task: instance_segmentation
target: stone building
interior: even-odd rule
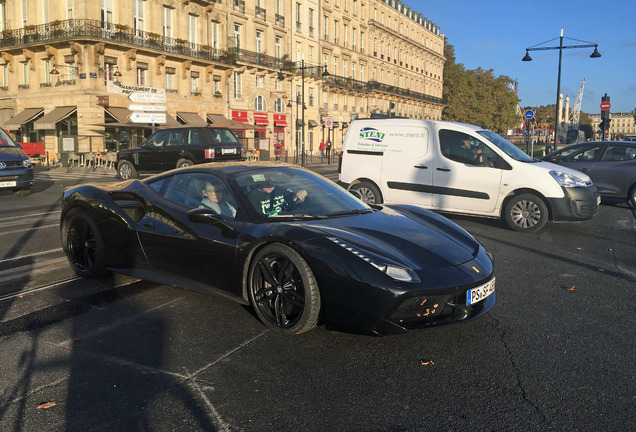
[[[186,124],[213,124],[225,118],[248,125],[233,127],[251,150],[262,144],[273,154],[295,156],[304,147],[306,153],[316,154],[320,140],[330,138],[338,151],[350,120],[379,114],[421,118],[440,119],[445,102],[442,98],[444,55],[444,38],[437,25],[398,0],[133,0],[127,2],[111,0],[0,0],[0,123],[22,142],[45,142],[48,153],[62,154],[64,138],[74,138],[76,152],[115,150],[121,146],[137,146],[156,126]],[[132,102],[129,92],[164,94]],[[132,110],[147,113],[131,122]],[[325,118],[330,118],[333,128],[325,127]]]
[[[632,135],[636,134],[636,121],[632,112],[626,112],[622,113],[611,113],[610,127],[606,134],[606,139],[617,140],[624,140],[626,135]],[[590,114],[591,122],[595,132],[595,139],[602,139],[602,133],[598,127],[601,121],[601,113],[597,114]]]

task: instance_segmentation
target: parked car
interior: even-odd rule
[[[549,221],[582,221],[590,219],[598,212],[600,196],[589,177],[577,171],[533,159],[496,133],[477,126],[445,121],[402,119],[364,119],[351,122],[343,143],[339,181],[350,189],[359,192],[366,201],[372,203],[405,203],[419,205],[438,211],[504,219],[511,229],[523,232],[537,232]]]
[[[636,142],[622,141],[601,141],[599,142],[589,142],[572,145],[546,155],[543,160],[571,168],[582,172],[590,177],[598,189],[601,196],[615,198],[627,199],[636,208]]]
[[[125,180],[137,177],[139,173],[156,173],[179,167],[214,161],[243,160],[243,147],[229,128],[224,128],[183,126],[174,128],[163,128],[155,132],[138,148],[120,150],[117,155],[117,168],[119,177]]]
[[[74,271],[82,277],[96,277],[112,271],[206,293],[214,293],[253,307],[256,315],[267,327],[285,334],[296,334],[310,330],[320,321],[338,327],[376,334],[402,333],[472,320],[486,313],[495,303],[495,275],[491,254],[469,234],[446,218],[416,206],[400,205],[369,206],[332,182],[310,171],[285,164],[270,165],[261,161],[197,165],[174,170],[147,178],[110,184],[99,183],[68,188],[64,191],[60,224],[63,248]],[[205,200],[216,202],[210,207],[204,205]]]
[[[0,129],[0,191],[4,191],[9,190],[18,195],[25,196],[29,194],[34,179],[32,166],[28,155],[24,152],[19,144],[15,143],[8,133],[4,129]]]

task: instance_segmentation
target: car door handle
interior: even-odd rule
[[[155,228],[154,224],[150,222],[147,222],[143,224],[144,228],[151,229],[155,229]]]
[[[417,165],[415,166],[414,167],[414,168],[423,169],[428,169],[428,167],[423,165]]]
[[[440,168],[435,169],[438,171],[450,172],[451,171],[450,169],[445,167],[442,167]]]
[[[581,172],[590,172],[590,168],[583,168],[582,167]]]

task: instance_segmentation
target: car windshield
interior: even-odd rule
[[[337,185],[325,179],[308,172],[284,167],[269,167],[256,169],[235,174],[231,179],[257,212],[270,217],[273,220],[286,216],[306,219],[342,216],[350,214],[358,214],[373,211],[371,208]]]
[[[0,129],[0,147],[15,147],[16,145],[9,135],[8,135],[4,129]]]
[[[491,131],[482,130],[477,132],[480,135],[485,138],[505,153],[510,157],[518,161],[525,162],[531,162],[534,160],[525,153],[499,135]]]

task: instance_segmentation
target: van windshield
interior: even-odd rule
[[[525,153],[499,135],[491,131],[482,130],[477,132],[480,135],[486,139],[504,152],[510,157],[516,160],[524,162],[531,162],[534,160]]]

